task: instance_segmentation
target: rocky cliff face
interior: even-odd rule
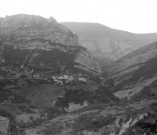
[[[61,43],[65,45],[71,45],[76,46],[74,45],[79,45],[77,38],[77,36],[75,35],[68,29],[62,25],[60,24],[53,18],[52,17],[48,19],[38,16],[29,15],[19,14],[20,15],[6,16],[5,18],[1,19],[0,32],[1,38],[6,41],[12,41],[10,42],[17,41],[28,41],[34,39],[42,39],[49,40],[52,42]]]
[[[7,63],[12,64],[18,63],[18,66],[32,66],[36,67],[45,64],[45,68],[52,68],[51,66],[55,63],[60,66],[68,66],[63,64],[67,63],[72,64],[71,67],[78,67],[87,70],[92,70],[95,72],[100,72],[101,70],[95,59],[89,54],[87,50],[79,45],[78,41],[77,36],[72,33],[72,32],[52,18],[46,19],[39,16],[35,16],[27,15],[20,14],[20,15],[7,16],[7,17],[2,19],[0,27],[1,50],[1,62],[7,64]],[[47,63],[44,62],[47,60]]]
[[[86,70],[87,67],[90,71],[91,70],[96,71],[100,73],[101,71],[101,70],[100,66],[97,65],[99,65],[97,61],[95,59],[90,52],[86,51],[83,52],[78,54],[75,59],[75,62],[80,63],[80,66],[77,67],[81,67],[79,68]]]
[[[100,24],[94,23],[68,22],[63,22],[62,24],[69,28],[71,30],[78,35],[80,43],[85,47],[88,48],[89,51],[100,60],[106,64],[109,64],[105,62],[108,60],[116,60],[137,49],[140,47],[151,43],[157,41],[157,35],[156,33],[152,34],[136,34],[124,31],[113,29],[106,26]],[[102,57],[105,60],[101,60]]]

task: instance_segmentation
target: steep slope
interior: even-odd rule
[[[107,58],[111,60],[116,60],[120,58],[130,52],[139,48],[140,47],[151,43],[157,41],[157,35],[156,33],[152,34],[137,34],[131,33],[124,31],[113,29],[103,25],[95,23],[87,23],[63,22],[62,24],[66,26],[79,36],[80,43],[91,51],[93,55],[97,56],[99,58]]]
[[[48,63],[54,60],[53,59],[53,58],[59,61],[60,61],[59,57],[63,54],[66,62],[71,58],[71,62],[73,62],[80,63],[76,66],[86,70],[88,69],[88,68],[94,71],[99,72],[100,72],[100,69],[97,63],[88,51],[84,48],[79,45],[77,38],[77,36],[73,34],[70,30],[65,27],[57,22],[54,18],[46,19],[39,16],[35,16],[19,14],[20,15],[6,16],[8,17],[2,19],[0,27],[1,50],[1,60],[6,62],[7,64],[10,59],[10,63],[11,62],[18,62],[20,61],[16,59],[20,59],[21,65],[25,64],[28,66],[30,62],[38,61],[38,64],[43,61],[45,62],[44,58],[45,59],[52,59],[48,61]],[[57,59],[55,58],[55,54],[57,55]],[[6,55],[10,55],[8,56],[3,56],[3,54]],[[39,55],[44,55],[43,58]],[[64,60],[62,60],[62,63],[64,63]],[[37,60],[36,59],[35,61],[36,57],[38,57]],[[43,59],[41,62],[41,58]],[[14,60],[11,59],[12,57]],[[33,56],[33,61],[32,59]]]
[[[114,81],[115,89],[117,91],[116,95],[120,97],[120,98],[133,96],[138,93],[145,87],[151,85],[157,78],[157,62],[156,64],[157,58],[157,42],[150,44],[135,51],[130,53],[114,63],[112,66],[106,69],[106,72],[108,76],[108,78]]]
[[[7,17],[0,19],[2,20],[0,24],[0,34],[2,39],[6,41],[27,41],[33,38],[34,39],[39,39],[41,38],[47,40],[51,40],[51,42],[62,43],[60,44],[71,45],[79,45],[77,38],[77,36],[75,35],[68,29],[62,25],[58,23],[57,22],[54,18],[50,17],[52,18],[47,19],[40,16],[27,15],[21,14],[17,14],[19,15],[5,16]]]

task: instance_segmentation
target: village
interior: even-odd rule
[[[82,83],[86,83],[87,81],[87,79],[85,75],[79,74],[74,74],[72,75],[67,73],[63,74],[53,74],[49,73],[45,74],[42,73],[42,74],[39,72],[35,72],[32,68],[31,70],[28,68],[24,68],[22,65],[19,70],[19,68],[12,69],[12,67],[4,68],[3,65],[0,69],[1,75],[0,74],[0,79],[33,79],[46,80],[52,83],[61,85],[68,84],[77,83],[75,82],[80,83],[78,82]]]

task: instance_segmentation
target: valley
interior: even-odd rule
[[[107,31],[104,39],[104,26],[98,29],[97,34],[102,28],[103,32],[96,36],[91,33],[87,36],[84,32],[84,38],[89,38],[90,43],[86,46],[85,39],[80,39],[80,35],[76,35],[64,25],[59,23],[52,17],[48,19],[40,16],[21,14],[9,16],[0,19],[0,134],[5,135],[153,135],[157,134],[157,116],[157,91],[157,43],[156,35],[152,34],[140,35],[136,35],[116,30],[111,29],[107,27],[105,29]],[[96,47],[101,47],[102,44],[106,45],[104,49],[98,48],[103,51],[97,58],[99,52],[94,54],[95,50],[91,51],[92,46],[91,41],[91,37],[100,38],[105,42]],[[120,48],[120,52],[115,52],[111,49],[115,48]],[[89,29],[89,32],[92,26],[96,32],[98,26],[93,27],[92,23]],[[108,61],[106,65],[106,60]]]

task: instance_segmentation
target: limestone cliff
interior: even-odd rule
[[[93,72],[100,72],[100,68],[96,61],[88,52],[85,48],[79,45],[78,39],[76,35],[75,35],[68,29],[64,26],[60,24],[52,17],[48,19],[44,18],[40,16],[30,15],[18,14],[20,15],[7,16],[1,19],[0,24],[1,56],[1,62],[4,64],[10,64],[14,65],[18,63],[18,67],[29,66],[36,68],[40,68],[43,63],[46,69],[54,69],[58,67],[66,67],[75,68],[80,68],[87,71],[91,70]],[[83,58],[77,56],[85,56]]]
[[[4,17],[6,18],[1,19],[0,32],[1,38],[6,41],[26,41],[34,39],[42,39],[49,40],[52,42],[61,43],[67,45],[79,45],[77,38],[77,36],[75,35],[68,29],[64,26],[58,23],[57,22],[56,20],[51,17],[52,18],[47,19],[40,16],[31,15],[19,14],[18,15],[8,16]]]

